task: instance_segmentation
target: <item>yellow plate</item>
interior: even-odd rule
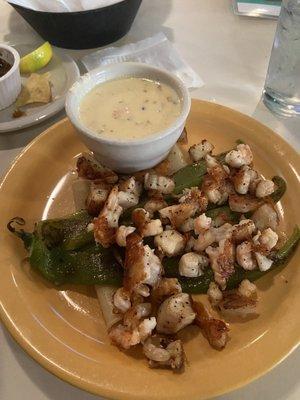
[[[30,144],[15,162],[2,183],[0,193],[1,224],[0,265],[0,308],[2,320],[18,343],[38,362],[57,376],[83,389],[109,398],[130,400],[137,399],[154,400],[205,399],[237,388],[264,374],[282,360],[298,345],[300,337],[300,320],[297,313],[300,308],[300,248],[285,269],[269,274],[258,282],[260,301],[260,316],[247,322],[231,323],[230,340],[225,350],[220,352],[211,349],[196,327],[189,327],[183,335],[188,362],[185,372],[179,375],[169,371],[149,369],[139,350],[127,355],[109,344],[94,290],[83,287],[53,287],[29,269],[24,259],[26,254],[20,241],[7,232],[5,225],[12,217],[23,216],[28,222],[27,227],[32,228],[33,222],[49,215],[61,215],[72,210],[70,182],[73,178],[74,157],[84,149],[69,121],[65,119],[49,129]],[[187,127],[191,144],[206,138],[216,145],[216,153],[232,147],[236,139],[242,139],[251,145],[255,156],[255,165],[265,176],[282,175],[287,181],[288,191],[279,207],[288,235],[296,223],[300,224],[299,213],[300,188],[299,183],[299,156],[288,144],[266,127],[251,118],[219,105],[194,100]]]

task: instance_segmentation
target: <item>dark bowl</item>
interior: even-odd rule
[[[113,42],[124,36],[130,29],[142,1],[143,0],[124,0],[119,3],[110,6],[86,11],[63,13],[45,12],[37,11],[13,4],[11,5],[41,36],[45,40],[58,47],[73,49],[85,49],[103,46]]]

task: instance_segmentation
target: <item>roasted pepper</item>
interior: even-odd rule
[[[32,267],[36,270],[46,279],[57,285],[65,283],[88,285],[111,285],[118,286],[122,285],[123,271],[114,257],[112,248],[104,249],[93,241],[89,244],[71,250],[66,248],[66,244],[70,238],[67,233],[72,236],[73,243],[80,243],[69,230],[64,230],[65,236],[60,235],[60,240],[54,238],[54,232],[62,232],[63,228],[59,228],[61,223],[66,225],[68,218],[56,219],[52,226],[53,220],[40,222],[33,233],[26,232],[22,229],[16,231],[15,224],[24,225],[24,220],[20,218],[15,218],[8,223],[8,229],[22,240],[29,253],[29,260]],[[214,280],[213,272],[210,267],[204,271],[203,275],[197,278],[185,278],[180,276],[178,270],[179,257],[164,259],[163,265],[166,277],[177,277],[182,287],[183,291],[194,294],[207,292],[210,282]],[[282,265],[288,260],[300,239],[300,229],[296,226],[293,233],[281,249],[272,255],[274,262],[270,271]],[[237,266],[235,272],[228,280],[227,289],[236,288],[243,279],[255,280],[266,274],[260,270],[246,271]],[[75,216],[69,216],[72,222]],[[79,230],[79,238],[83,231]],[[46,223],[44,228],[40,225]]]
[[[25,221],[20,218],[14,218],[8,225],[8,229],[23,240],[25,247],[29,253],[29,259],[31,267],[36,270],[46,279],[57,285],[68,283],[88,285],[113,285],[117,286],[121,285],[122,279],[122,269],[118,264],[113,254],[113,249],[104,249],[92,239],[91,244],[83,243],[82,239],[83,231],[79,229],[77,237],[65,227],[69,222],[72,226],[74,219],[78,218],[78,213],[68,218],[44,221],[39,222],[33,233],[28,233],[21,229],[16,231],[15,224],[24,225]],[[73,244],[80,244],[79,248],[75,250]],[[56,232],[59,232],[59,238],[54,236]]]

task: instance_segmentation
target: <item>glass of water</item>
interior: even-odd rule
[[[283,0],[274,41],[263,94],[263,99],[266,106],[272,111],[279,114],[287,116],[297,115],[300,116],[300,0]]]

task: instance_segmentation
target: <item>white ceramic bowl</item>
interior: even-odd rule
[[[19,69],[20,57],[17,51],[13,48],[9,46],[0,44],[0,57],[9,63],[12,67],[4,76],[0,77],[0,110],[4,109],[9,106],[15,101],[19,94],[21,90],[21,80],[20,73]]]
[[[87,147],[94,152],[95,157],[104,165],[118,172],[129,173],[153,167],[165,158],[172,147],[178,139],[184,127],[190,108],[191,102],[188,90],[179,78],[168,72],[146,64],[126,62],[98,68],[82,76],[71,88],[68,93],[66,100],[66,111],[69,118]],[[180,116],[167,129],[152,135],[146,138],[127,141],[122,141],[118,139],[109,139],[101,137],[83,125],[80,120],[79,115],[80,104],[84,96],[92,89],[96,86],[109,80],[117,79],[123,77],[135,77],[146,78],[156,80],[169,85],[176,91],[182,102],[182,110]]]

